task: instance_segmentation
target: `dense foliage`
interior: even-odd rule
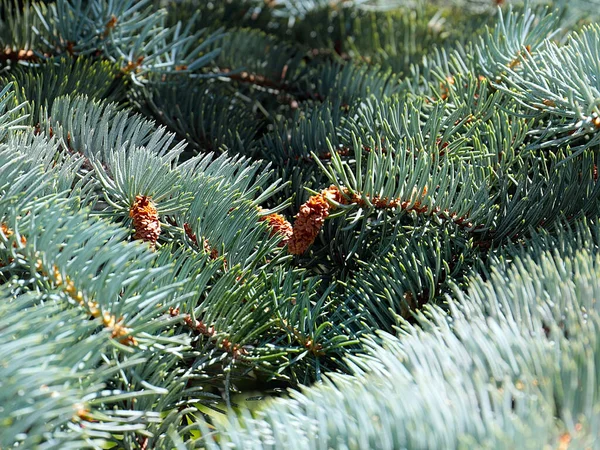
[[[600,4],[589,1],[511,3],[507,1],[285,0],[74,0],[34,1],[0,0],[0,448],[184,449],[189,448],[391,449],[476,448],[599,448],[600,404],[600,181]]]

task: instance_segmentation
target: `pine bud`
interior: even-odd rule
[[[260,218],[260,221],[266,221],[271,229],[271,236],[278,234],[282,236],[282,240],[279,244],[280,248],[286,245],[292,236],[293,232],[292,225],[281,214],[273,213]]]
[[[134,239],[149,242],[152,249],[154,249],[161,232],[161,229],[157,210],[150,197],[138,195],[133,205],[131,206],[129,215],[133,220],[133,225],[135,230]]]
[[[332,186],[321,193],[313,196],[304,204],[302,205],[294,223],[292,236],[288,243],[288,249],[291,254],[299,255],[304,253],[312,244],[318,235],[332,207],[328,200],[329,199],[333,200],[339,203],[344,203],[344,199],[341,193],[337,187]]]

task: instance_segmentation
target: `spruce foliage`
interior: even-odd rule
[[[600,448],[600,349],[599,344],[600,246],[600,4],[596,0],[560,2],[341,0],[140,0],[0,0],[0,448],[184,449],[189,448],[395,449],[462,448]]]

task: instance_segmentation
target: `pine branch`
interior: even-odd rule
[[[597,288],[597,258],[584,249],[564,256],[544,252],[516,261],[511,265],[497,264],[489,280],[474,279],[467,295],[456,289],[451,321],[443,310],[434,307],[418,318],[421,328],[404,324],[401,340],[381,333],[379,342],[366,341],[366,355],[352,358],[353,377],[331,375],[324,384],[293,393],[291,398],[273,401],[252,415],[246,410],[216,425],[220,443],[215,443],[206,427],[200,442],[212,449],[222,445],[263,445],[267,442],[299,448],[317,448],[324,442],[360,442],[372,448],[382,447],[386,443],[396,446],[412,447],[440,443],[453,449],[465,441],[473,444],[512,445],[517,435],[523,448],[537,448],[542,441],[557,445],[562,442],[591,443],[597,415],[593,410],[598,400],[595,375],[589,372],[589,358],[594,358],[598,348],[580,344],[598,331],[598,314],[595,307],[585,308],[585,321],[581,306],[590,302]],[[577,281],[567,288],[561,281],[568,278]],[[546,298],[560,299],[558,304],[548,306]],[[379,426],[372,427],[371,417],[380,417]],[[580,297],[575,293],[584,291],[592,295]],[[583,388],[586,396],[575,395]]]

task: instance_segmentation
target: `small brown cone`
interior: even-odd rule
[[[273,213],[260,218],[260,221],[266,221],[271,229],[270,237],[278,234],[282,236],[282,240],[279,244],[280,248],[286,245],[292,236],[293,232],[292,225],[281,214]]]
[[[332,186],[321,193],[310,197],[308,201],[302,205],[294,223],[292,236],[288,242],[288,249],[291,254],[300,255],[304,253],[312,244],[318,235],[332,207],[328,200],[333,200],[339,203],[344,203],[344,198],[337,187]]]
[[[161,229],[157,210],[150,197],[138,195],[130,209],[129,215],[133,220],[133,225],[135,230],[134,239],[138,240],[142,240],[149,243],[152,249],[154,249],[161,232]]]

